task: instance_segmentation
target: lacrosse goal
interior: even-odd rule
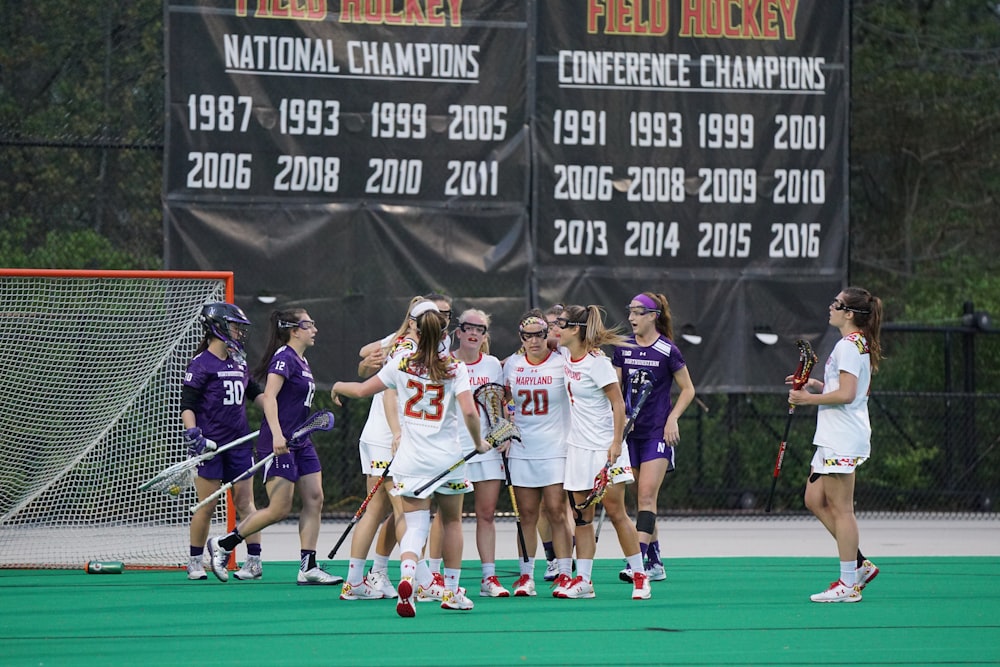
[[[175,497],[138,490],[140,484],[164,468],[186,457],[180,418],[180,391],[185,368],[203,334],[198,316],[205,302],[234,300],[232,272],[85,271],[0,269],[0,465],[0,568],[78,568],[88,560],[121,560],[129,567],[172,567],[186,564],[192,488]],[[213,522],[226,522],[227,507],[220,507]]]

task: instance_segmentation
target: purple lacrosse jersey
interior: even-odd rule
[[[306,421],[309,416],[315,390],[314,379],[308,362],[288,346],[283,346],[276,351],[272,357],[267,373],[279,375],[286,379],[277,396],[277,409],[282,432],[289,441],[293,432]],[[273,439],[266,417],[262,421],[258,443],[258,452],[270,452],[273,448]],[[302,443],[310,442],[307,437]]]
[[[662,439],[663,429],[672,407],[671,393],[673,374],[686,365],[681,353],[675,344],[661,334],[651,346],[616,347],[612,360],[614,366],[622,369],[626,406],[630,415],[641,385],[648,380],[653,381],[653,390],[644,403],[630,435],[633,439]],[[636,344],[634,335],[629,337],[629,342]]]
[[[196,423],[205,436],[221,446],[241,437],[250,431],[246,414],[244,398],[249,381],[249,373],[245,362],[238,362],[232,359],[221,360],[206,349],[192,359],[187,368],[183,384],[199,391],[201,395],[201,402],[195,411]]]

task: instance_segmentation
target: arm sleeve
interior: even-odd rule
[[[201,403],[203,392],[199,389],[185,384],[182,388],[180,405],[182,414],[186,410],[190,410],[196,412]]]
[[[246,403],[253,403],[257,397],[263,394],[263,389],[257,381],[251,380],[248,385],[246,391]]]

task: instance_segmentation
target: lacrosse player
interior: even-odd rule
[[[292,430],[308,418],[315,390],[315,382],[305,352],[316,343],[317,326],[304,309],[296,308],[272,313],[270,319],[270,336],[261,361],[255,369],[253,376],[267,380],[262,398],[264,418],[257,444],[258,455],[264,457],[273,451],[277,456],[264,469],[263,477],[269,501],[269,505],[240,522],[235,530],[222,537],[209,539],[208,546],[212,559],[212,571],[219,580],[225,582],[228,578],[226,566],[230,552],[249,535],[285,518],[291,510],[294,491],[298,489],[301,501],[299,520],[300,552],[300,567],[297,577],[297,585],[340,585],[344,579],[325,572],[316,562],[316,546],[320,527],[323,496],[321,464],[312,441],[307,437],[290,449],[288,439]]]
[[[544,577],[544,581],[554,581],[560,572],[552,540],[552,531],[548,521],[544,498],[539,512],[537,528],[547,562]],[[547,329],[547,336],[546,343],[549,350],[556,351],[559,346],[560,334],[561,330],[555,325],[555,321],[564,309],[564,305],[556,303],[544,312]],[[567,514],[568,525],[573,526],[572,511],[568,502],[561,502]],[[572,537],[572,528],[570,532]]]
[[[628,321],[632,328],[632,335],[628,337],[629,345],[616,348],[612,360],[622,384],[628,410],[632,412],[641,387],[647,382],[652,383],[652,388],[626,439],[633,474],[636,478],[637,506],[636,526],[647,577],[650,581],[663,581],[666,577],[656,537],[656,519],[658,494],[666,474],[675,468],[675,447],[680,443],[679,418],[695,398],[695,389],[681,352],[674,343],[670,308],[665,295],[645,292],[635,296],[627,306]],[[627,567],[618,574],[623,581],[632,583],[632,569]],[[677,402],[672,405],[671,392],[673,383],[680,389]]]
[[[570,527],[566,494],[563,485],[567,448],[565,439],[569,420],[569,401],[565,388],[563,357],[548,346],[549,330],[544,313],[532,309],[519,320],[518,332],[523,345],[518,352],[510,356],[504,364],[505,381],[514,403],[513,419],[521,432],[521,441],[511,445],[508,455],[511,477],[522,522],[528,561],[520,561],[520,576],[514,586],[515,596],[532,596],[536,594],[533,574],[539,521],[545,516],[555,572],[552,579],[556,581],[554,591],[562,591],[572,578],[572,531]]]
[[[479,594],[483,597],[510,597],[510,591],[503,587],[496,575],[495,555],[496,551],[496,531],[494,516],[504,476],[502,459],[499,451],[491,450],[473,457],[466,464],[466,477],[474,483],[474,507],[476,518],[476,543],[481,562],[482,574]],[[460,314],[454,336],[459,344],[453,352],[455,358],[465,363],[469,374],[470,386],[473,391],[478,387],[488,383],[502,384],[502,367],[498,358],[489,354],[489,335],[490,317],[482,310],[468,309]],[[459,429],[463,454],[471,453],[475,448],[475,442],[466,431]]]
[[[395,519],[386,519],[393,514],[401,515],[401,506],[389,492],[392,487],[392,472],[390,468],[378,492],[374,494],[367,510],[358,522],[357,529],[352,537],[348,572],[340,596],[341,600],[369,600],[397,597],[388,573],[388,561],[396,543]],[[359,439],[362,472],[366,475],[369,492],[391,465],[394,435],[387,419],[387,411],[395,412],[397,408],[397,392],[388,389],[373,397],[366,422]],[[417,336],[415,320],[409,316],[413,307],[427,299],[418,296],[412,299],[401,324],[396,331],[380,340],[368,344],[360,350],[359,376],[368,377],[382,368],[394,354],[406,351],[411,354],[416,348]],[[365,575],[367,557],[377,533],[378,538],[371,570]]]
[[[461,517],[463,495],[472,489],[466,477],[458,436],[458,416],[460,411],[478,452],[488,451],[491,445],[481,438],[480,418],[473,400],[465,364],[454,359],[442,346],[447,322],[433,302],[422,302],[413,307],[410,314],[417,324],[419,339],[415,352],[393,358],[373,377],[364,382],[336,382],[331,390],[336,402],[341,395],[357,398],[373,395],[388,388],[396,389],[400,406],[401,437],[393,458],[394,494],[401,498],[404,511],[405,531],[400,540],[401,560],[396,613],[403,617],[415,616],[417,585],[429,586],[433,580],[428,569],[418,574],[418,563],[429,533],[431,496],[436,497],[444,528],[444,576],[447,588],[441,599],[441,608],[453,610],[471,610],[474,605],[459,585],[463,545]]]
[[[191,456],[197,456],[250,433],[246,412],[246,399],[260,405],[261,386],[250,379],[244,352],[244,345],[250,322],[241,309],[233,304],[220,302],[204,305],[200,315],[204,336],[186,370],[181,397],[181,417],[185,430],[185,443]],[[253,444],[248,441],[199,464],[195,484],[199,502],[226,483],[232,481],[253,464]],[[204,549],[217,503],[210,503],[194,514],[190,526],[190,546],[187,578],[193,580],[207,580],[203,562]],[[248,557],[239,571],[233,574],[238,579],[258,579],[262,577],[260,532],[247,536]],[[253,478],[247,478],[237,482],[231,490],[238,517],[242,520],[256,511],[253,495]]]
[[[813,441],[816,446],[804,497],[806,507],[819,519],[836,541],[840,564],[840,576],[824,591],[810,596],[813,602],[856,602],[861,600],[861,592],[879,573],[878,568],[860,553],[858,528],[854,510],[855,470],[871,456],[871,429],[868,410],[868,398],[872,375],[877,371],[881,356],[880,332],[882,316],[882,301],[861,287],[848,287],[839,293],[829,306],[829,324],[838,329],[842,337],[836,344],[825,365],[824,380],[810,379],[801,389],[789,391],[789,405],[818,405],[817,425]]]
[[[384,483],[385,489],[372,498],[376,503],[375,515],[366,521],[364,515],[359,523],[359,531],[352,540],[352,553],[347,582],[351,588],[342,592],[341,599],[375,599],[379,590],[383,596],[395,598],[397,594],[388,576],[388,561],[397,541],[397,523],[402,521],[402,506],[390,492],[393,486],[390,472]],[[360,440],[363,472],[369,476],[369,488],[392,459],[392,453],[401,434],[398,417],[397,391],[388,388],[373,400]],[[411,299],[405,319],[395,333],[361,347],[358,375],[367,378],[379,371],[393,355],[414,352],[419,337],[412,310],[421,302],[432,302],[449,325],[451,318],[451,299],[443,294],[432,293]],[[440,601],[447,589],[441,571],[441,534],[440,519],[432,522],[429,542],[430,561],[421,560],[419,581],[424,581],[423,570],[427,566],[433,579],[431,584],[418,587],[418,601]],[[371,570],[362,580],[357,579],[366,564],[360,561],[366,558],[370,548],[379,504],[381,499],[388,499],[394,513],[394,519],[381,522]],[[446,331],[441,346],[444,351],[450,349],[451,341]]]
[[[625,338],[604,325],[601,309],[597,305],[567,307],[554,323],[561,329],[560,352],[564,359],[565,379],[570,408],[570,427],[566,438],[568,445],[564,486],[572,495],[575,508],[577,563],[577,575],[562,591],[560,598],[593,598],[594,589],[591,579],[596,542],[592,524],[596,502],[602,499],[629,565],[635,571],[632,599],[648,599],[651,595],[649,582],[645,576],[636,528],[625,511],[624,484],[634,482],[627,450],[623,451],[623,440],[626,418],[622,391],[610,359],[600,350],[603,345],[624,345]]]

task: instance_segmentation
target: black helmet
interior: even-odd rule
[[[233,304],[222,302],[206,304],[202,309],[200,319],[206,333],[226,342],[227,346],[242,356],[244,343],[247,338],[250,321],[239,307]]]

